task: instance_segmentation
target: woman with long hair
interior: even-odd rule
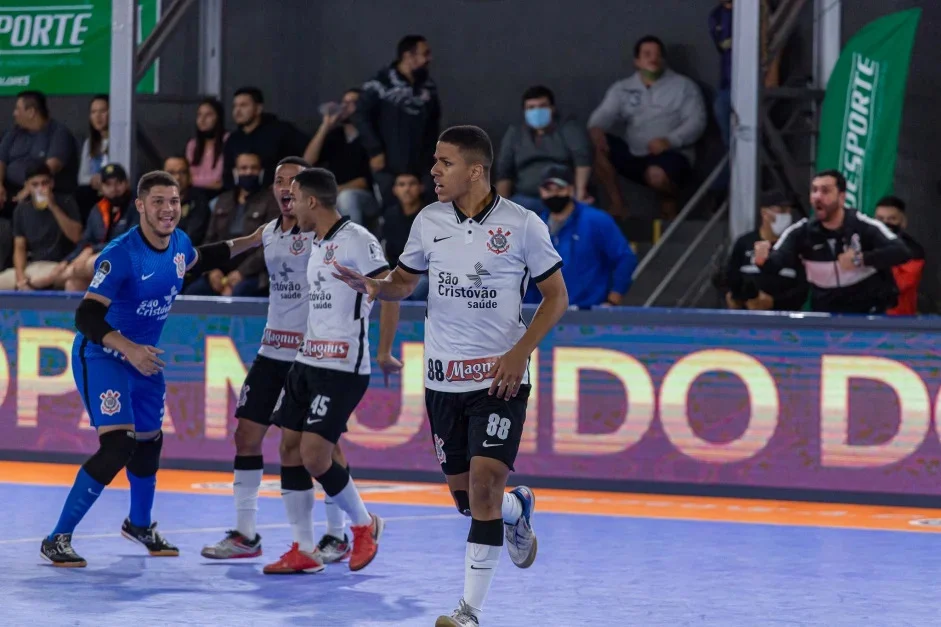
[[[97,94],[90,100],[88,134],[82,145],[78,178],[79,187],[76,193],[76,198],[84,220],[89,210],[98,200],[101,183],[100,172],[109,162],[108,152],[109,146],[109,96],[105,94]]]
[[[223,145],[228,136],[224,127],[224,113],[222,104],[218,99],[209,97],[202,100],[197,109],[195,136],[186,143],[185,156],[189,162],[193,186],[202,189],[211,197],[217,195],[222,189],[223,155]]]

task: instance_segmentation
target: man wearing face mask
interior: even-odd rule
[[[892,267],[892,274],[899,291],[898,304],[894,307],[887,310],[887,315],[915,315],[917,311],[918,292],[925,265],[925,250],[910,234],[907,229],[906,205],[902,199],[894,196],[886,196],[878,201],[875,213],[875,218],[880,221],[904,242],[912,254],[912,258],[906,262]]]
[[[575,177],[570,167],[562,165],[553,165],[544,168],[540,181],[541,200],[546,208],[539,217],[548,225],[552,243],[563,262],[563,278],[569,293],[570,305],[584,310],[599,306],[618,306],[632,283],[632,275],[637,263],[636,255],[612,217],[604,211],[575,200]],[[539,303],[542,297],[531,281],[524,303]]]
[[[277,218],[280,213],[278,201],[269,187],[262,187],[263,171],[260,156],[250,153],[243,153],[236,157],[236,166],[233,176],[236,187],[219,195],[213,211],[205,241],[212,242],[228,240],[252,234],[261,226]],[[210,271],[194,281],[183,293],[191,295],[251,297],[264,295],[267,289],[268,281],[263,249],[259,247],[230,259],[224,266]]]
[[[548,88],[540,85],[527,88],[522,98],[524,125],[510,125],[502,141],[496,163],[497,181],[497,190],[500,195],[538,213],[546,210],[540,198],[541,175],[548,164],[556,164],[575,168],[575,199],[586,204],[593,202],[586,191],[591,172],[591,146],[584,128],[573,119],[561,119],[555,107],[554,93]]]
[[[802,264],[797,263],[781,267],[776,274],[763,274],[754,261],[756,242],[764,241],[773,245],[781,235],[792,223],[792,204],[782,192],[770,191],[763,195],[761,203],[761,224],[755,231],[742,235],[735,243],[730,254],[726,271],[727,292],[726,301],[730,309],[798,311],[804,306],[808,292],[808,286]]]

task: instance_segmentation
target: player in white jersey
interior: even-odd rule
[[[282,429],[281,452],[283,498],[294,541],[290,550],[263,570],[267,574],[317,573],[325,568],[322,558],[313,550],[312,514],[314,499],[310,477],[314,477],[328,496],[350,516],[353,542],[349,570],[358,571],[375,559],[384,521],[367,510],[347,470],[331,457],[337,442],[369,385],[370,361],[368,326],[372,303],[333,277],[334,263],[346,264],[369,276],[385,277],[390,271],[379,242],[369,231],[341,216],[335,207],[338,190],[335,176],[325,169],[311,168],[296,174],[291,187],[292,206],[301,231],[316,235],[307,268],[309,310],[305,339],[287,378],[275,421]],[[377,361],[386,376],[401,369],[403,365],[390,354],[399,314],[397,303],[386,303],[382,305]]]
[[[256,530],[258,495],[264,468],[262,445],[289,370],[302,343],[307,322],[308,304],[307,264],[310,256],[312,235],[301,232],[290,206],[290,185],[295,175],[310,165],[299,157],[288,157],[278,162],[272,191],[281,206],[281,216],[264,227],[262,233],[265,261],[270,279],[268,313],[260,348],[241,389],[235,415],[238,421],[235,433],[234,488],[237,524],[221,541],[203,548],[201,556],[212,559],[254,558],[262,554],[261,537]],[[320,557],[326,563],[338,561],[350,555],[350,544],[344,530],[344,513],[335,503],[327,502],[328,530],[317,546]],[[349,470],[338,446],[333,457]]]
[[[421,273],[428,273],[430,286],[425,328],[426,402],[436,453],[459,511],[472,517],[466,548],[464,594],[457,610],[438,619],[437,626],[475,627],[499,558],[505,534],[511,559],[522,569],[532,565],[538,545],[530,523],[535,500],[531,490],[523,486],[505,494],[506,483],[519,448],[530,388],[528,365],[530,355],[567,309],[568,297],[560,269],[562,262],[551,242],[547,227],[536,214],[497,195],[489,182],[494,150],[485,132],[473,125],[450,128],[439,137],[432,173],[439,202],[426,206],[417,216],[396,270],[384,279],[368,278],[356,269],[337,267],[337,275],[360,293],[385,301],[399,301],[412,293]],[[529,279],[535,280],[544,298],[527,329],[520,309]]]

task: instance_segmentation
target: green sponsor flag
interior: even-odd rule
[[[112,0],[80,0],[73,2],[61,0],[0,0],[0,96],[11,96],[23,90],[38,90],[50,95],[87,95],[110,92],[110,68]],[[160,0],[139,0],[137,44],[141,43],[154,28],[160,13]],[[157,92],[159,62],[155,62],[138,85],[138,93],[152,94]]]
[[[917,8],[888,15],[866,25],[845,46],[829,80],[822,109],[818,142],[817,169],[839,169],[847,179],[847,205],[872,216],[879,197],[892,193],[899,132],[911,55],[921,10]]]

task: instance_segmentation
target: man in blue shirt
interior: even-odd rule
[[[544,170],[540,190],[541,199],[548,210],[540,216],[548,224],[552,242],[563,261],[563,277],[569,293],[570,304],[580,309],[589,309],[596,306],[618,306],[631,284],[633,271],[637,263],[635,254],[611,215],[601,210],[574,200],[574,175],[570,167],[562,165],[551,165]],[[538,290],[533,289],[531,283],[525,302],[537,303],[541,300]]]
[[[71,547],[71,534],[104,489],[125,468],[131,489],[131,512],[122,527],[122,536],[146,546],[151,556],[178,556],[179,550],[157,533],[151,518],[162,439],[162,424],[166,391],[158,341],[172,305],[182,286],[185,273],[198,265],[205,270],[260,244],[261,231],[241,239],[194,248],[185,232],[176,229],[181,217],[179,184],[166,172],[158,171],[146,174],[139,180],[136,206],[141,224],[111,241],[97,258],[94,277],[76,313],[77,334],[72,349],[72,374],[99,439],[99,450],[81,466],[54,531],[42,541],[41,556],[59,567],[83,567],[87,564]]]

